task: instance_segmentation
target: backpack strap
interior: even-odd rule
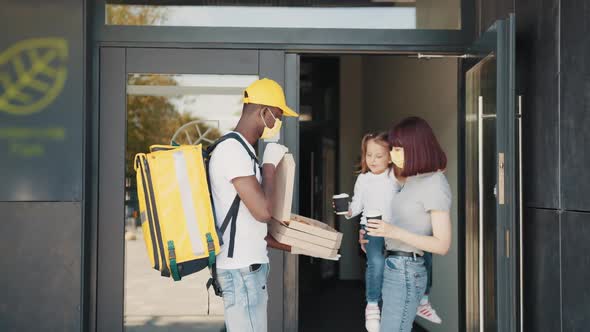
[[[233,257],[235,241],[237,216],[238,215],[239,207],[241,200],[238,194],[236,196],[221,226],[220,230],[223,235],[231,221],[230,240],[228,252],[228,257],[231,258]]]
[[[224,234],[231,222],[230,239],[228,254],[228,258],[233,258],[235,243],[235,238],[237,226],[237,217],[241,200],[241,199],[237,193],[233,202],[221,225],[220,230],[221,234]],[[259,161],[255,154],[250,150],[250,146],[243,140],[242,136],[235,132],[231,132],[219,138],[219,139],[207,149],[207,153],[210,157],[215,148],[221,143],[229,139],[233,139],[239,142],[247,152],[254,162],[254,172],[256,175],[256,168],[259,167]]]
[[[228,257],[233,258],[237,225],[237,217],[241,200],[241,199],[237,193],[225,217],[219,230],[220,234],[220,241],[222,241],[222,236],[231,224],[230,237],[230,241],[228,251]],[[256,167],[260,168],[260,164],[258,159],[255,154],[251,151],[249,146],[238,133],[230,132],[220,138],[206,149],[207,161],[206,167],[207,169],[207,181],[209,186],[209,190],[211,194],[208,166],[211,155],[216,147],[221,143],[229,139],[234,139],[238,141],[254,162],[254,173],[256,176]],[[222,296],[222,290],[217,280],[217,274],[216,261],[213,253],[213,258],[210,252],[209,263],[209,268],[212,276],[208,281],[206,287],[208,291],[211,286],[214,290],[216,296]],[[211,200],[213,211],[216,226],[217,228],[215,209],[212,198]],[[208,304],[208,314],[209,312],[209,302]]]
[[[252,160],[254,160],[256,164],[260,165],[260,163],[257,157],[250,149],[250,148],[249,144],[245,142],[242,138],[242,136],[235,132],[231,132],[221,137],[214,143],[210,146],[208,147],[207,151],[208,155],[211,155],[214,149],[221,143],[229,139],[233,139],[238,141],[243,147],[246,152],[248,153]]]

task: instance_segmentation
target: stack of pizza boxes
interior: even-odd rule
[[[339,258],[338,251],[341,245],[343,234],[324,223],[313,219],[291,214],[295,173],[295,162],[292,154],[286,154],[277,167],[275,181],[275,188],[273,206],[273,218],[281,222],[279,223],[270,223],[269,230],[272,236],[279,242],[293,247],[293,251],[302,254],[327,259],[336,260]]]

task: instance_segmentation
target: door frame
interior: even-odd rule
[[[131,73],[175,74],[247,74],[272,78],[285,87],[285,66],[286,56],[284,51],[252,50],[144,48],[123,48],[103,47],[99,49],[100,75],[98,98],[98,116],[95,137],[98,144],[95,157],[98,163],[96,185],[96,213],[92,216],[96,221],[93,226],[91,243],[92,261],[90,301],[93,305],[89,315],[89,331],[122,331],[124,327],[124,291],[125,245],[123,223],[119,222],[124,215],[124,196],[125,170],[127,76]],[[270,248],[269,255],[272,266],[269,277],[270,296],[269,301],[269,329],[274,331],[283,330],[283,311],[294,312],[291,308],[292,302],[283,300],[292,296],[285,284],[284,275],[285,263],[291,255]],[[286,119],[281,142],[288,146],[297,157],[298,119]],[[290,96],[292,101],[298,96]]]
[[[108,121],[101,112],[101,106],[110,105],[114,100],[103,99],[101,93],[106,90],[113,91],[112,95],[125,98],[126,75],[119,75],[127,72],[126,62],[112,63],[112,67],[105,67],[102,54],[112,57],[125,57],[127,50],[135,51],[139,48],[154,50],[170,49],[179,50],[194,50],[241,51],[254,50],[269,57],[278,57],[280,53],[282,60],[275,61],[275,70],[282,64],[282,79],[277,79],[285,88],[287,103],[297,110],[299,106],[299,54],[324,53],[353,54],[401,54],[411,52],[433,52],[449,54],[462,54],[470,47],[465,41],[448,43],[414,44],[403,44],[382,46],[366,45],[331,46],[327,44],[323,45],[309,45],[273,46],[247,43],[243,44],[218,44],[194,42],[168,43],[144,41],[127,42],[110,40],[95,43],[93,49],[92,76],[92,96],[89,109],[93,110],[88,117],[88,126],[92,129],[87,143],[88,149],[87,157],[89,161],[87,168],[89,187],[86,219],[90,224],[87,228],[85,270],[86,278],[84,314],[88,331],[99,330],[98,318],[105,314],[99,308],[102,304],[99,288],[100,280],[98,274],[109,270],[123,279],[123,270],[105,264],[98,253],[98,247],[104,247],[104,236],[100,236],[99,223],[99,213],[112,197],[101,195],[99,188],[109,187],[101,175],[106,173],[110,169],[114,170],[113,165],[101,160],[99,156],[103,153],[121,154],[124,161],[124,146],[117,148],[113,145],[111,149],[99,143],[102,129]],[[298,263],[297,256],[283,254],[284,289],[283,294],[283,331],[298,331]],[[282,133],[282,143],[288,146],[298,162],[299,121],[287,118]],[[460,78],[458,89],[459,107],[458,118],[459,157],[464,161],[465,153],[462,143],[464,136],[464,102],[462,94],[464,78]],[[465,281],[460,279],[459,288],[459,314],[461,330],[465,330]],[[459,174],[459,199],[465,199],[463,175]],[[110,251],[124,250],[123,232],[120,233],[119,246],[108,247]],[[104,83],[113,77],[123,77],[119,85],[110,86]],[[459,276],[465,276],[465,257],[459,259]],[[294,196],[293,212],[298,212],[299,197],[297,191]],[[459,249],[464,252],[464,241],[459,241]],[[298,189],[299,172],[296,172],[295,185]],[[459,227],[459,235],[465,235],[464,227]],[[115,290],[123,299],[123,288]],[[459,218],[465,215],[463,209],[459,209],[458,214]],[[125,119],[119,118],[121,127],[125,124]],[[109,131],[122,129],[110,126]],[[119,178],[119,183],[123,184],[125,179]]]

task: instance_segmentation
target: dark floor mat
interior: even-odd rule
[[[365,291],[363,282],[359,281],[324,281],[321,286],[315,291],[302,296],[300,303],[299,331],[304,332],[349,332],[347,331],[361,332],[365,331],[364,324]],[[427,330],[414,323],[413,332],[427,332]]]

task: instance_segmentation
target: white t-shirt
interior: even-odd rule
[[[241,144],[236,139],[228,139],[217,146],[213,152],[209,163],[210,181],[213,200],[215,208],[218,227],[220,227],[237,193],[236,189],[231,181],[236,178],[254,175],[254,169],[256,169],[256,177],[259,183],[261,182],[261,174],[258,165],[254,166],[255,162]],[[220,252],[217,256],[217,267],[221,269],[237,269],[247,267],[252,264],[263,264],[269,262],[265,238],[267,234],[267,224],[257,221],[246,207],[241,201],[236,224],[236,231],[233,258],[227,256],[230,242],[231,222],[223,236],[223,245]],[[254,148],[240,135],[251,151],[256,155]]]
[[[391,221],[391,206],[393,197],[399,189],[399,185],[392,171],[388,170],[378,175],[369,172],[359,175],[354,186],[354,195],[350,207],[352,214],[351,218],[357,216],[363,212],[374,211],[380,211],[382,216],[382,220]],[[361,219],[361,224],[366,224],[366,219],[363,215]]]

